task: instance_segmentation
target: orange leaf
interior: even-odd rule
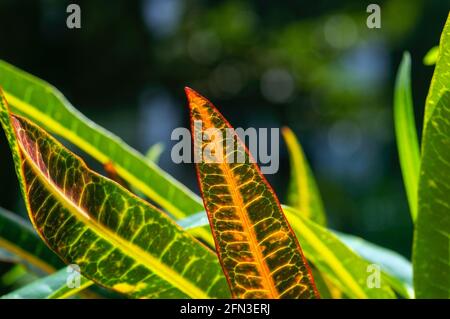
[[[199,182],[205,207],[212,230],[218,254],[233,295],[238,298],[314,298],[319,297],[307,262],[302,253],[299,243],[286,219],[276,196],[246,148],[228,122],[209,101],[191,89],[185,88],[189,102],[194,143],[194,151],[197,156],[201,156],[196,165]],[[245,160],[238,162],[239,156]],[[200,153],[209,154],[206,158]],[[228,143],[231,147],[226,147]]]

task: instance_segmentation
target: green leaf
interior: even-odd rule
[[[48,131],[58,135],[71,142],[103,164],[110,162],[115,168],[120,176],[132,186],[140,191],[171,214],[177,218],[182,218],[203,209],[202,200],[187,188],[155,164],[127,145],[119,138],[91,121],[74,108],[56,88],[46,82],[35,77],[3,61],[0,61],[0,84],[3,88],[6,97],[14,112],[32,120]]]
[[[0,256],[11,257],[13,261],[18,262],[32,269],[35,273],[42,274],[54,273],[56,269],[62,268],[64,264],[56,254],[48,248],[28,222],[19,216],[8,211],[0,207]],[[78,292],[90,285],[86,283],[89,280],[83,277],[81,280],[85,284],[75,292]],[[41,295],[37,294],[32,298],[41,298]],[[9,294],[6,298],[12,297]],[[63,289],[62,284],[59,288]],[[75,291],[70,291],[74,293]]]
[[[275,193],[259,170],[257,164],[250,160],[251,156],[231,126],[215,107],[201,95],[191,89],[185,88],[189,103],[194,140],[194,153],[210,148],[218,160],[210,160],[204,157],[196,163],[198,178],[209,221],[216,244],[216,249],[233,296],[240,298],[274,298],[309,299],[319,297],[310,271],[297,240],[284,215]],[[200,120],[202,124],[200,135],[193,129]],[[237,153],[242,157],[242,161],[228,160]],[[225,139],[230,139],[232,147],[223,147]]]
[[[422,143],[422,163],[420,168],[418,213],[414,237],[413,253],[414,281],[415,292],[417,298],[450,298],[450,91],[446,91],[441,97],[429,119],[424,131]],[[450,64],[445,74],[437,74],[447,79],[446,86],[450,85]],[[446,47],[447,53],[450,52],[450,41]]]
[[[39,234],[53,250],[68,264],[77,264],[84,276],[104,286],[133,297],[172,298],[187,298],[229,297],[229,291],[216,255],[180,228],[170,219],[159,210],[132,194],[116,183],[88,169],[82,160],[75,156],[47,133],[29,121],[17,115],[10,113],[3,97],[0,106],[0,119],[10,145],[18,177],[31,221]]]
[[[283,136],[288,148],[290,160],[291,174],[288,193],[288,204],[293,207],[304,213],[306,217],[322,225],[326,225],[326,217],[321,197],[314,177],[302,148],[294,133],[287,127],[283,127],[282,132]]]
[[[312,265],[311,267],[311,271],[313,276],[316,287],[320,295],[321,300],[322,299],[332,299],[332,296],[326,281],[320,271]]]
[[[394,99],[394,119],[398,151],[407,197],[413,222],[416,218],[417,214],[417,192],[420,161],[420,155],[417,135],[414,117],[414,112],[412,99],[410,73],[411,73],[411,59],[409,53],[405,52],[397,74]]]
[[[146,159],[157,164],[165,148],[163,143],[156,143],[149,148],[145,155]]]
[[[369,287],[368,282],[370,271],[370,263],[358,255],[346,245],[334,234],[324,227],[306,218],[300,213],[291,207],[283,206],[287,217],[291,225],[299,240],[307,258],[332,282],[348,296],[352,298],[394,298],[395,296],[386,281],[380,280],[380,287]]]
[[[36,280],[29,284],[1,297],[3,299],[60,299],[67,298],[76,294],[93,284],[93,282],[80,275],[76,270],[71,270],[71,266],[68,266],[51,275]],[[69,286],[68,282],[69,276],[75,276],[78,274],[79,278],[79,284],[73,287]]]
[[[366,241],[359,237],[341,233],[339,232],[335,232],[342,241],[359,255],[371,263],[379,265],[383,273],[384,278],[398,294],[405,298],[414,298],[414,295],[412,279],[412,265],[406,258],[395,252]]]
[[[439,46],[434,46],[427,52],[423,59],[423,64],[429,66],[436,64],[437,58],[438,60],[439,50]]]
[[[427,125],[437,104],[444,92],[444,91],[449,90],[450,77],[449,73],[450,63],[450,12],[445,25],[441,37],[439,47],[439,52],[430,87],[427,97],[426,102],[423,129],[424,132]]]
[[[283,205],[283,209],[289,222],[301,244],[302,248],[307,259],[320,271],[322,275],[328,279],[338,288],[348,296],[352,298],[394,298],[395,296],[389,286],[390,282],[384,277],[386,280],[381,279],[381,284],[379,288],[369,288],[367,284],[367,278],[370,274],[367,269],[372,263],[359,256],[356,252],[345,244],[336,234],[322,226],[306,218],[294,208]],[[190,232],[199,227],[204,227],[208,222],[205,212],[201,212],[177,222]]]
[[[32,226],[19,216],[8,211],[0,207],[0,247],[12,254],[20,258],[19,260],[26,264],[38,269],[44,273],[51,273],[60,268],[64,265],[61,261],[40,239],[32,227]]]

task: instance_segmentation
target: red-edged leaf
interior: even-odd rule
[[[297,240],[283,213],[276,195],[262,174],[249,153],[228,122],[209,101],[191,89],[185,88],[191,111],[191,117],[194,142],[194,152],[202,151],[209,155],[197,163],[197,172],[205,206],[216,243],[216,248],[233,295],[239,298],[314,298],[318,297],[311,273]],[[240,156],[245,160],[238,163],[231,163],[234,155]],[[202,121],[201,134],[195,129],[200,123],[195,121]],[[227,148],[227,142],[233,146]]]

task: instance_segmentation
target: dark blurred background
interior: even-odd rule
[[[191,86],[212,100],[235,127],[273,127],[290,126],[299,137],[318,181],[331,227],[360,236],[393,249],[409,258],[412,241],[412,228],[399,166],[392,119],[392,101],[395,73],[404,50],[410,51],[413,59],[412,78],[417,125],[420,131],[425,99],[433,69],[422,64],[422,58],[429,49],[437,44],[450,7],[450,1],[439,0],[429,1],[396,0],[375,2],[381,6],[381,29],[369,29],[366,25],[366,8],[371,1],[240,1],[172,0],[108,1],[93,0],[79,1],[43,0],[37,1],[0,0],[0,58],[50,82],[63,92],[72,104],[93,120],[118,135],[142,153],[159,141],[166,146],[159,165],[198,193],[193,166],[186,164],[176,165],[170,161],[170,135],[173,129],[180,126],[188,127],[188,115],[183,86]],[[0,206],[23,214],[25,210],[21,200],[8,146],[3,132],[0,136]],[[283,143],[279,173],[267,176],[281,199],[285,199],[289,170],[287,152]],[[66,24],[68,3],[78,3],[81,8],[81,29],[67,29]],[[98,164],[87,158],[90,167],[98,168]]]

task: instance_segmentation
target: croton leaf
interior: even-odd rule
[[[283,210],[304,251],[307,258],[326,280],[334,298],[340,297],[336,290],[350,298],[394,298],[396,294],[388,287],[392,283],[396,284],[391,286],[399,289],[399,293],[404,297],[409,298],[408,284],[405,280],[404,267],[406,263],[399,263],[394,252],[376,246],[359,238],[357,244],[347,245],[348,239],[355,237],[345,234],[345,240],[333,231],[306,218],[304,214],[289,206],[283,205]],[[196,229],[205,227],[208,223],[208,218],[206,212],[200,212],[178,221],[179,225],[191,233]],[[367,283],[369,265],[374,263],[379,265],[383,274],[379,287],[369,287]],[[365,259],[366,255],[360,254],[362,250],[370,251],[370,258]],[[411,270],[411,264],[405,271]],[[327,297],[321,294],[322,299]],[[317,283],[316,277],[314,276],[315,282]]]
[[[104,165],[113,167],[118,176],[122,178],[135,193],[145,196],[160,206],[174,218],[184,218],[203,209],[202,199],[154,163],[131,147],[118,137],[92,121],[75,109],[59,90],[50,84],[0,59],[0,85],[14,113],[29,119],[51,133],[61,137],[72,143]],[[196,229],[196,236],[206,241],[211,237],[208,229]]]
[[[2,95],[0,106],[0,120],[9,142],[21,188],[32,223],[44,241],[68,264],[77,264],[84,276],[104,286],[133,297],[172,298],[188,298],[229,297],[229,291],[216,255],[180,228],[158,209],[132,194],[118,184],[88,169],[82,160],[74,155],[43,130],[31,122],[19,116],[10,113],[6,101]]]
[[[72,143],[103,164],[111,163],[117,172],[125,181],[162,207],[173,216],[177,218],[182,218],[203,209],[201,199],[187,188],[171,176],[128,145],[117,136],[96,124],[78,111],[71,104],[54,86],[0,59],[0,84],[12,110],[16,114],[24,116],[48,131],[64,138]]]
[[[297,240],[284,215],[275,193],[264,177],[235,132],[226,120],[210,102],[191,89],[186,88],[191,114],[195,154],[204,153],[206,156],[197,161],[197,170],[200,187],[221,263],[234,296],[240,298],[314,298],[318,296],[311,273]],[[233,155],[241,156],[241,161],[231,159]],[[225,142],[233,147],[223,147]]]

